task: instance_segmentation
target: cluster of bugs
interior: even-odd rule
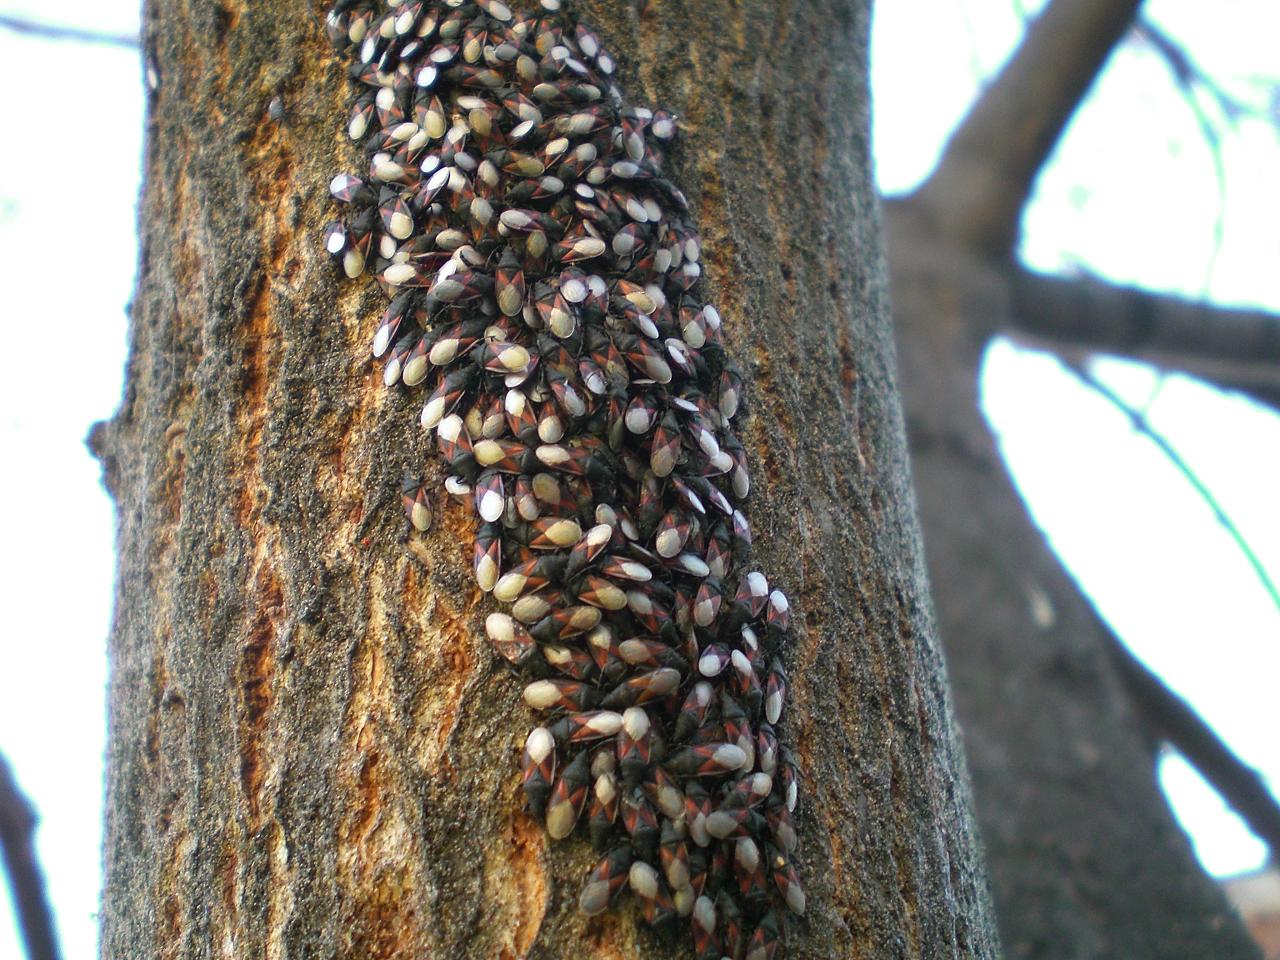
[[[688,923],[699,959],[764,960],[778,955],[791,916],[803,914],[806,900],[794,868],[797,769],[777,730],[788,684],[780,653],[791,626],[787,597],[747,566],[752,534],[739,505],[750,489],[744,449],[729,430],[742,396],[742,377],[721,343],[721,317],[700,293],[701,247],[683,195],[662,173],[663,148],[677,133],[673,115],[627,106],[612,78],[616,65],[595,34],[546,0],[526,14],[499,0],[338,0],[327,17],[331,39],[350,54],[350,73],[359,88],[346,130],[368,156],[365,171],[334,177],[330,191],[345,211],[326,231],[325,247],[351,279],[370,273],[390,297],[372,340],[386,383],[424,391],[421,419],[448,468],[447,491],[475,507],[475,580],[505,608],[488,616],[485,629],[496,653],[526,673],[524,701],[545,718],[527,737],[522,762],[524,795],[553,838],[584,831],[602,855],[577,901],[584,914],[599,914],[628,887],[649,924],[668,934]],[[430,517],[428,492],[411,480],[402,493],[408,521],[424,529]]]

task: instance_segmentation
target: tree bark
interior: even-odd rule
[[[914,474],[939,621],[969,761],[1006,956],[1042,960],[1255,958],[1259,955],[1216,887],[1201,869],[1155,784],[1154,748],[1108,651],[1102,623],[1036,529],[1004,468],[995,439],[980,414],[978,387],[982,354],[991,337],[1013,325],[1015,270],[953,244],[910,199],[886,204],[896,331]]]
[[[593,856],[581,839],[554,844],[521,806],[517,757],[533,717],[519,701],[520,680],[492,658],[480,625],[491,606],[469,576],[470,515],[440,498],[433,532],[407,536],[398,501],[400,474],[431,459],[416,424],[416,400],[383,386],[367,349],[382,304],[376,291],[339,283],[320,246],[329,177],[356,164],[343,130],[350,91],[317,17],[281,0],[203,4],[150,0],[143,42],[158,82],[150,103],[141,264],[125,397],[119,415],[92,436],[119,508],[119,579],[112,637],[103,957],[602,957],[686,955],[642,930],[631,906],[586,921],[575,903]],[[614,2],[579,5],[619,57],[621,82],[633,101],[666,104],[682,116],[686,138],[668,164],[700,220],[712,297],[725,318],[726,343],[746,372],[750,410],[741,431],[757,483],[750,503],[758,565],[793,597],[800,625],[788,658],[793,690],[784,733],[796,746],[802,777],[799,868],[810,905],[788,957],[996,957],[995,933],[924,583],[893,369],[878,221],[868,159],[867,8],[863,2]]]

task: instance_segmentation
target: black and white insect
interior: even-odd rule
[[[750,489],[745,452],[729,428],[742,403],[743,379],[721,342],[721,316],[701,293],[701,243],[683,195],[662,173],[663,149],[676,135],[677,117],[626,104],[613,79],[616,64],[596,34],[547,0],[525,13],[502,0],[339,0],[328,14],[327,27],[358,89],[344,129],[365,153],[362,170],[335,176],[329,188],[344,214],[325,231],[325,248],[348,277],[373,276],[390,300],[371,335],[387,386],[422,391],[422,421],[447,469],[446,491],[474,508],[478,522],[473,552],[476,581],[503,609],[489,615],[485,629],[498,655],[529,675],[523,701],[544,719],[527,737],[521,767],[529,807],[556,840],[582,830],[603,855],[580,894],[580,909],[594,916],[629,889],[644,918],[661,932],[687,925],[699,960],[778,957],[790,917],[804,914],[805,900],[794,865],[797,767],[779,737],[788,682],[780,654],[790,632],[791,604],[748,562],[752,537],[740,505]],[[407,518],[420,531],[432,522],[428,494],[411,473],[401,492]]]

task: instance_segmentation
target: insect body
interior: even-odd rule
[[[787,597],[746,565],[752,538],[741,505],[749,490],[745,451],[730,430],[743,399],[744,380],[721,343],[722,318],[702,293],[702,247],[682,193],[663,176],[663,149],[677,134],[674,115],[627,105],[612,78],[616,65],[597,34],[560,11],[559,0],[520,10],[501,0],[338,0],[327,18],[329,36],[347,53],[358,92],[344,129],[367,152],[364,172],[339,174],[328,186],[344,215],[326,230],[325,247],[348,277],[374,276],[391,300],[371,333],[387,386],[413,390],[423,398],[421,420],[449,474],[444,486],[478,515],[472,560],[477,584],[504,608],[487,616],[486,632],[497,654],[528,675],[522,698],[542,719],[526,740],[521,764],[524,794],[554,839],[568,837],[582,825],[603,856],[583,887],[578,906],[593,916],[629,889],[644,918],[661,931],[687,926],[699,957],[776,957],[790,915],[802,915],[806,903],[794,865],[797,769],[779,734],[788,683],[781,656],[793,617]],[[412,474],[401,491],[405,514],[419,531],[432,523],[427,493]]]

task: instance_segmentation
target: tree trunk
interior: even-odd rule
[[[1098,617],[1053,555],[1014,489],[979,407],[978,386],[982,352],[997,331],[1012,327],[1010,269],[942,239],[926,212],[910,200],[886,203],[897,337],[914,473],[938,614],[970,767],[1004,946],[1009,957],[1051,960],[1253,958],[1259,955],[1213,883],[1205,876],[1157,788],[1153,751],[1105,647]]]
[[[343,131],[351,89],[316,15],[279,0],[197,5],[154,0],[146,6],[146,51],[159,83],[151,96],[139,283],[125,397],[118,417],[93,435],[119,508],[120,574],[112,639],[103,957],[684,957],[644,929],[630,905],[587,921],[575,907],[584,876],[597,859],[580,839],[554,844],[522,806],[517,758],[534,716],[520,701],[521,680],[491,655],[481,624],[494,606],[470,577],[471,514],[440,495],[432,532],[407,534],[398,500],[401,473],[434,459],[415,422],[420,399],[384,386],[367,348],[384,303],[376,289],[340,282],[320,245],[330,176],[357,164]],[[712,294],[725,319],[726,346],[744,365],[751,411],[740,431],[757,481],[750,505],[758,565],[792,595],[799,625],[787,655],[793,691],[783,726],[801,766],[798,866],[810,907],[789,940],[788,957],[995,957],[995,934],[924,584],[894,377],[876,202],[868,170],[867,5],[833,0],[808,4],[671,2],[580,4],[615,53],[629,99],[674,108],[687,132],[667,164],[699,218]]]

